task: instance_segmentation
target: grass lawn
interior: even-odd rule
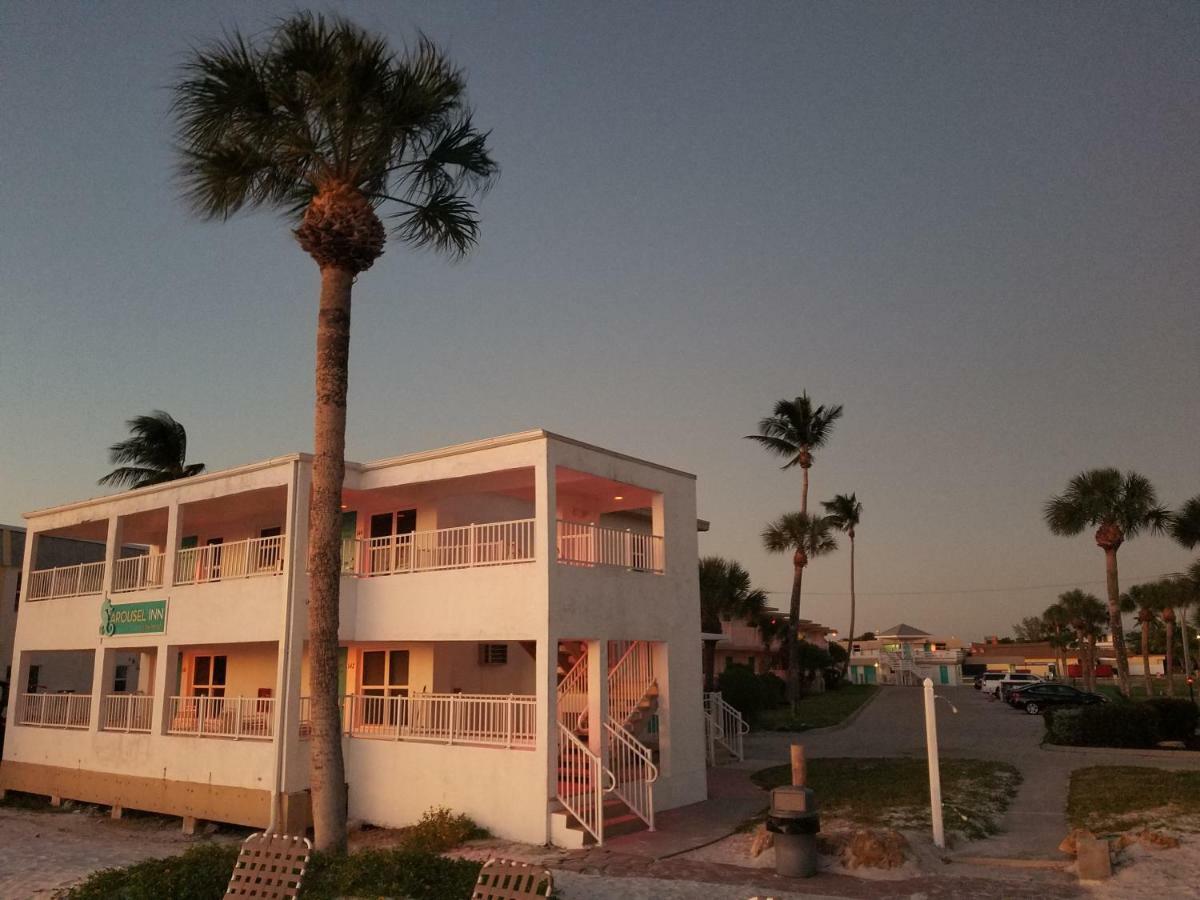
[[[927,762],[922,758],[819,758],[808,761],[808,784],[813,790],[823,816],[845,819],[857,824],[886,824],[895,827],[929,827],[930,819]],[[1017,769],[1006,763],[977,760],[942,760],[941,777],[946,830],[971,838],[979,838],[997,832],[1000,818],[1016,793],[1021,777]],[[752,777],[759,786],[768,789],[791,783],[790,764],[760,770]]]
[[[842,685],[835,690],[809,695],[803,698],[794,716],[789,705],[760,713],[757,727],[763,730],[796,732],[839,724],[859,708],[879,690],[878,685]]]
[[[1147,698],[1144,679],[1140,676],[1134,675],[1130,677],[1131,699],[1136,700],[1143,700]],[[1119,700],[1123,699],[1118,687],[1115,682],[1110,684],[1097,684],[1096,692],[1106,696],[1111,700]],[[1185,677],[1178,674],[1175,678],[1175,698],[1189,699],[1188,688]],[[1153,697],[1167,697],[1164,678],[1156,678],[1153,683],[1154,691]],[[1083,689],[1082,681],[1077,679],[1075,683],[1079,688]]]
[[[1072,827],[1085,827],[1097,832],[1107,833],[1149,827],[1186,831],[1200,831],[1200,771],[1178,771],[1139,766],[1097,766],[1077,770],[1072,773],[1067,804],[1068,820]]]

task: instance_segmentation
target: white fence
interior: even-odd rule
[[[29,693],[21,695],[19,709],[19,721],[20,725],[81,729],[86,729],[90,726],[91,694],[69,694]]]
[[[709,692],[704,694],[703,700],[706,717],[707,737],[710,749],[709,754],[711,762],[715,764],[715,755],[712,749],[713,743],[718,743],[725,747],[738,760],[744,760],[744,735],[749,732],[749,727],[739,711],[724,700],[720,692]]]
[[[284,557],[284,535],[256,538],[233,542],[177,550],[174,584],[183,585],[228,579],[278,574],[283,571]]]
[[[658,776],[658,770],[654,763],[651,751],[618,723],[610,719],[604,724],[607,738],[608,767],[614,782],[614,792],[623,800],[633,813],[646,822],[650,830],[654,831],[654,814],[653,785]]]
[[[100,726],[101,730],[112,731],[149,733],[152,729],[154,696],[144,695],[121,694],[114,694],[101,697]]]
[[[659,536],[579,522],[558,519],[557,526],[558,558],[560,562],[579,566],[606,566],[661,574],[663,570],[663,538]]]
[[[532,561],[535,557],[534,519],[523,519],[417,532],[343,542],[343,572],[364,577],[412,572],[500,565]]]
[[[30,576],[27,598],[33,600],[64,598],[102,593],[105,568],[104,561],[95,562],[33,571]]]
[[[163,582],[163,568],[165,553],[151,553],[116,560],[114,564],[112,588],[113,593],[126,592],[161,587]]]
[[[168,734],[210,737],[269,739],[274,735],[274,698],[173,696],[169,700],[169,721],[167,730]]]
[[[477,745],[524,749],[532,748],[536,740],[536,697],[523,695],[449,694],[418,693],[408,696],[353,695],[347,698],[350,702],[347,729],[351,737],[369,737],[395,740]],[[302,697],[302,713],[307,707]]]
[[[598,843],[603,844],[603,795],[615,788],[615,778],[603,765],[599,757],[594,753],[571,731],[560,722],[558,726],[558,771],[556,796],[565,809],[577,819],[585,830],[593,836]]]

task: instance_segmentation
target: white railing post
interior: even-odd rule
[[[934,845],[939,848],[945,847],[938,747],[934,693],[932,680],[927,677],[924,681],[924,704],[930,792],[932,827]]]

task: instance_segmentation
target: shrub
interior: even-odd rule
[[[1154,698],[1144,701],[1143,705],[1154,709],[1158,717],[1159,731],[1163,740],[1188,741],[1195,736],[1197,726],[1200,721],[1200,710],[1191,700],[1174,698]]]
[[[349,855],[315,854],[306,875],[301,895],[306,900],[329,900],[347,896],[370,897],[403,897],[412,900],[450,900],[470,897],[480,871],[480,863],[468,860],[448,859],[434,854],[391,849],[363,851]]]
[[[54,895],[65,900],[160,900],[166,896],[176,900],[210,900],[224,896],[239,849],[238,844],[201,844],[192,847],[179,856],[146,861],[121,869],[107,869],[94,873],[78,885]]]
[[[731,664],[718,677],[718,685],[724,700],[740,712],[747,722],[755,722],[764,709],[774,705],[769,684],[744,665]]]
[[[770,671],[758,676],[766,698],[768,708],[780,705],[786,702],[787,697],[786,690],[786,681]]]
[[[408,850],[440,853],[453,848],[469,840],[488,837],[489,833],[464,814],[455,814],[445,807],[438,807],[427,810],[422,816],[418,823],[404,830],[402,840],[404,849]]]
[[[1158,711],[1144,703],[1106,703],[1073,709],[1061,709],[1048,712],[1046,720],[1046,736],[1050,743],[1079,746],[1144,748],[1154,746],[1160,738]]]

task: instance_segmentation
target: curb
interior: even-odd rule
[[[1104,756],[1114,755],[1125,758],[1172,759],[1182,762],[1192,762],[1200,769],[1200,752],[1195,751],[1140,748],[1112,748],[1068,746],[1043,743],[1038,748],[1043,751],[1054,753],[1064,753],[1083,756],[1095,755]]]
[[[885,686],[878,686],[879,688],[852,713],[847,718],[836,724],[797,732],[775,731],[759,732],[763,734],[794,734],[807,735],[833,733],[849,727],[856,721],[871,704],[875,702],[882,693]]]

